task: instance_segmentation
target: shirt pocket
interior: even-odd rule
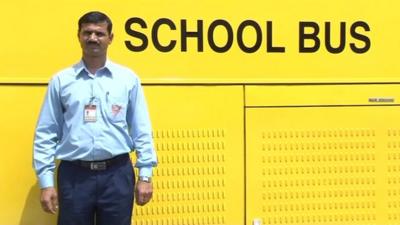
[[[110,121],[115,123],[120,122],[126,123],[127,103],[124,99],[125,98],[109,96],[108,97],[106,104],[106,110],[107,116]]]

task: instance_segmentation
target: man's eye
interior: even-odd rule
[[[88,31],[84,31],[83,34],[85,36],[90,36],[94,33],[89,31]]]

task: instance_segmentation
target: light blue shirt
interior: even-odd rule
[[[107,60],[105,66],[97,71],[96,74],[91,74],[81,59],[79,63],[63,70],[57,74],[50,80],[45,98],[37,124],[34,141],[33,165],[38,177],[41,188],[54,186],[55,159],[72,161],[77,160],[94,161],[108,159],[121,154],[135,150],[137,157],[136,165],[139,169],[139,176],[152,176],[152,167],[157,165],[157,160],[152,137],[151,125],[144,95],[138,76],[127,68]],[[89,104],[96,105],[95,122],[89,122],[85,120],[85,107]]]

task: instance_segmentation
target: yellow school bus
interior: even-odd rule
[[[329,1],[307,0],[291,1],[252,0],[244,1],[123,0],[109,1],[79,0],[39,1],[15,0],[3,2],[0,11],[2,34],[0,38],[0,146],[2,150],[0,169],[0,225],[54,225],[57,217],[41,212],[39,201],[39,188],[32,167],[32,144],[34,129],[48,80],[58,71],[78,61],[81,55],[77,34],[77,21],[86,11],[97,10],[103,11],[113,19],[115,36],[109,51],[110,59],[131,68],[141,77],[148,103],[154,130],[153,134],[158,154],[159,164],[154,173],[154,196],[150,204],[134,207],[134,225],[255,225],[324,224],[329,225],[400,224],[400,66],[398,54],[400,50],[400,2],[393,0],[343,0]]]

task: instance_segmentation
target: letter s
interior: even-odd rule
[[[125,30],[127,34],[133,37],[140,39],[142,42],[142,44],[137,46],[131,43],[133,42],[126,40],[125,43],[126,47],[131,51],[135,52],[139,52],[144,50],[147,48],[148,44],[148,39],[146,35],[138,31],[134,30],[131,28],[132,24],[139,24],[141,28],[147,28],[146,22],[142,19],[137,17],[132,17],[127,20],[125,24]]]
[[[353,23],[350,30],[351,34],[352,37],[365,43],[365,46],[362,48],[357,47],[354,43],[351,43],[350,45],[351,49],[356,53],[360,53],[359,54],[367,52],[370,48],[371,46],[371,42],[368,36],[366,36],[357,32],[356,30],[359,26],[360,27],[364,28],[365,31],[370,31],[370,29],[369,25],[365,22],[361,21],[356,21],[358,22]]]

